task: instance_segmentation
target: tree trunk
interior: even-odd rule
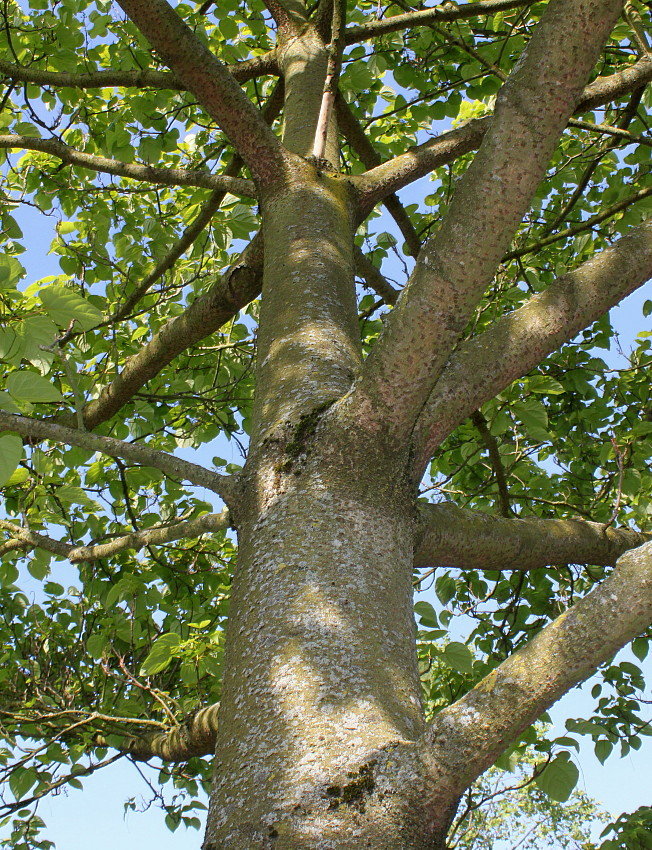
[[[205,849],[253,850],[257,848],[432,848],[435,835],[443,836],[449,817],[433,823],[434,775],[424,738],[425,726],[416,660],[412,576],[415,535],[415,483],[407,474],[409,452],[399,452],[364,430],[364,422],[347,420],[346,406],[332,404],[346,395],[362,363],[353,274],[354,195],[347,180],[324,163],[298,160],[287,183],[263,198],[265,263],[251,441],[240,492],[233,505],[240,549],[232,591],[214,781]],[[315,129],[306,126],[294,143],[305,150]],[[286,93],[286,110],[292,114],[297,103],[292,84]],[[296,65],[303,42],[298,39],[286,53]],[[314,37],[311,33],[305,61],[315,55]]]
[[[362,477],[350,467],[351,450],[338,424],[321,411],[302,419],[289,442],[270,441],[256,468],[247,476],[239,519],[239,559],[231,597],[230,624],[218,737],[215,780],[205,849],[314,848],[432,849],[443,835],[453,812],[437,803],[436,771],[423,740],[425,727],[416,662],[412,578],[414,534],[414,494],[396,462],[370,465]]]

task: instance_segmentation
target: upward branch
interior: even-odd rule
[[[234,489],[233,479],[210,471],[201,466],[145,446],[70,428],[50,422],[11,414],[0,411],[0,429],[17,433],[30,440],[47,440],[98,452],[116,458],[153,467],[174,478],[184,479],[196,485],[207,488],[217,493],[226,500]]]
[[[256,182],[262,187],[271,186],[282,177],[289,155],[283,146],[227,69],[210,51],[165,0],[119,0],[120,5],[160,55],[168,66],[194,95],[206,110],[217,122],[248,166]]]
[[[84,426],[90,430],[113,416],[145,384],[154,377],[179,354],[216,331],[261,293],[263,254],[262,238],[257,235],[228,270],[215,281],[208,291],[194,301],[184,312],[168,321],[136,354],[127,359],[121,371],[110,384],[103,388],[98,397],[88,402],[83,409]]]
[[[533,0],[485,0],[481,2],[472,2],[460,4],[453,2],[446,2],[430,8],[395,16],[349,28],[345,34],[345,44],[350,45],[384,34],[400,31],[420,26],[426,26],[436,22],[448,22],[456,20],[495,14],[500,11],[504,11],[532,4]]]
[[[387,427],[400,439],[408,434],[472,312],[493,275],[535,193],[562,132],[581,97],[582,88],[621,9],[623,0],[601,0],[590,5],[582,0],[560,0],[550,4],[522,56],[498,96],[495,114],[477,156],[457,186],[449,211],[436,235],[425,244],[407,288],[386,322],[383,334],[367,359],[349,400],[351,413],[369,419],[368,410],[376,410],[375,421],[369,428]]]
[[[324,156],[329,126],[335,100],[341,68],[342,52],[344,45],[344,28],[346,20],[346,0],[333,0],[333,6],[331,32],[331,39],[328,49],[327,71],[321,105],[315,135],[313,154],[316,158],[320,159]]]
[[[648,220],[630,231],[613,245],[555,281],[543,292],[530,298],[522,307],[498,320],[483,333],[460,344],[449,360],[418,420],[415,431],[417,469],[422,470],[437,447],[465,418],[515,380],[528,372],[565,342],[569,342],[583,328],[589,325],[652,276],[652,220]]]
[[[623,646],[647,628],[652,620],[652,543],[647,543],[621,556],[615,571],[602,585],[561,615],[531,641],[504,662],[457,702],[437,715],[432,728],[432,741],[437,760],[461,793],[482,772],[530,725],[572,687],[584,681]]]

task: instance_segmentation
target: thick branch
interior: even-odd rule
[[[363,175],[355,176],[352,180],[358,191],[360,208],[359,216],[362,220],[376,204],[390,194],[424,176],[439,167],[453,161],[464,154],[478,149],[490,127],[492,120],[491,115],[484,118],[472,120],[460,127],[410,149],[405,153],[374,167]]]
[[[88,562],[104,558],[109,558],[120,552],[127,550],[137,551],[149,545],[162,545],[181,539],[194,539],[207,533],[226,530],[230,527],[230,516],[227,509],[218,514],[207,514],[192,520],[180,522],[169,525],[150,528],[115,538],[107,542],[82,546],[76,546],[60,541],[0,519],[0,527],[10,533],[13,539],[7,542],[20,544],[17,548],[29,549],[40,548],[67,559],[72,563]]]
[[[43,86],[64,87],[87,89],[116,87],[144,89],[148,88],[183,91],[187,88],[174,73],[148,70],[138,70],[122,71],[110,69],[84,73],[52,72],[33,67],[17,65],[0,59],[0,75],[15,81],[28,82]],[[244,82],[262,76],[275,76],[279,73],[275,49],[265,54],[225,67],[237,82]]]
[[[234,318],[243,307],[260,295],[262,282],[263,249],[262,238],[256,236],[237,261],[211,287],[207,293],[199,297],[180,315],[172,319],[158,331],[146,345],[126,361],[120,374],[107,386],[103,388],[98,397],[84,405],[83,416],[86,429],[91,430],[112,417],[143,386],[154,377],[179,354],[216,331],[227,322]]]
[[[614,572],[603,584],[560,616],[524,647],[509,658],[457,702],[437,715],[432,727],[432,743],[436,759],[460,793],[501,754],[517,736],[570,689],[590,677],[600,665],[608,661],[622,647],[646,629],[652,621],[652,543],[648,543],[621,556]]]
[[[345,117],[339,118],[347,137],[369,171],[352,179],[359,191],[360,217],[364,218],[378,201],[384,199],[388,194],[406,186],[429,173],[436,168],[453,161],[463,154],[478,149],[491,124],[492,115],[481,119],[475,119],[454,130],[413,148],[391,160],[381,164],[377,154],[377,161],[367,160],[362,156],[362,141],[358,136],[348,135],[353,132],[349,124],[344,124]],[[599,77],[583,90],[580,100],[573,113],[579,115],[610,103],[652,81],[652,59],[645,57],[626,70],[604,77]],[[587,128],[608,132],[598,124]],[[576,127],[579,122],[568,122]]]
[[[560,0],[549,4],[525,51],[498,95],[495,113],[477,156],[459,181],[447,215],[437,233],[424,245],[407,288],[387,320],[380,338],[368,357],[349,400],[351,414],[359,418],[375,409],[378,427],[388,427],[399,439],[409,432],[522,219],[543,176],[561,134],[581,96],[582,88],[621,9],[622,0],[602,0],[589,6],[579,0]]]
[[[69,553],[74,547],[66,543],[29,530],[6,520],[0,519],[0,528],[8,532],[12,538],[0,544],[0,555],[17,548],[26,551],[36,548],[41,548],[61,557],[68,557]]]
[[[156,733],[126,740],[121,750],[127,753],[137,760],[146,761],[155,757],[170,762],[182,762],[194,757],[208,756],[214,754],[217,730],[219,704],[214,704],[198,711],[188,720],[179,726],[167,732]],[[96,738],[96,743],[104,743]]]
[[[483,16],[532,4],[533,0],[484,0],[484,2],[473,2],[461,4],[447,2],[431,8],[392,17],[348,28],[345,33],[345,43],[349,45],[388,33],[394,32],[416,27],[429,25],[435,22],[444,22]]]
[[[18,149],[38,151],[54,156],[66,164],[77,166],[98,172],[124,177],[157,185],[180,186],[188,185],[211,189],[256,198],[256,190],[252,181],[224,175],[216,175],[206,171],[160,168],[132,163],[127,163],[97,155],[89,154],[77,150],[55,139],[45,139],[16,135],[0,135],[0,149]]]
[[[504,518],[458,507],[451,503],[430,504],[419,502],[419,529],[414,556],[414,568],[443,567],[482,571],[495,570],[525,571],[548,566],[562,566],[570,564],[612,566],[623,553],[648,541],[652,535],[627,529],[604,528],[604,524],[572,520],[558,520],[535,518]]]
[[[288,37],[295,33],[299,33],[308,20],[308,16],[305,4],[302,0],[264,0],[264,4],[276,23],[280,34],[285,37]]]
[[[28,417],[15,415],[0,411],[0,429],[17,433],[29,440],[46,440],[78,447],[135,463],[153,467],[176,479],[184,479],[191,483],[214,491],[226,499],[234,487],[233,479],[210,471],[200,466],[146,446],[99,435]]]
[[[652,80],[652,57],[646,56],[640,59],[632,66],[614,74],[598,78],[584,89],[581,102],[576,110],[577,114],[590,111],[612,102],[646,84]]]
[[[119,4],[156,50],[168,66],[182,81],[220,126],[249,168],[256,182],[261,186],[270,187],[283,177],[290,155],[223,64],[217,59],[165,0],[119,0]]]
[[[530,298],[521,308],[501,318],[483,333],[461,343],[451,357],[420,416],[415,431],[415,437],[418,469],[423,469],[437,447],[466,417],[518,378],[526,374],[564,343],[570,342],[581,329],[588,326],[652,276],[652,219],[648,219],[612,245],[577,268],[554,281],[546,291]]]

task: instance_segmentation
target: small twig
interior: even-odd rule
[[[612,446],[614,450],[617,461],[619,473],[618,480],[616,500],[612,514],[609,520],[603,525],[602,529],[603,533],[613,524],[617,517],[620,506],[622,494],[622,487],[624,472],[624,454],[619,447],[614,434],[611,438]]]
[[[55,352],[62,362],[67,379],[73,393],[75,407],[77,426],[78,430],[85,430],[83,415],[84,399],[79,387],[75,367],[66,354],[63,347],[68,340],[73,336],[73,329],[76,321],[73,318],[70,322],[68,327],[65,332],[55,338],[52,344],[48,346],[40,345],[39,348],[44,351]]]
[[[346,21],[346,0],[334,0],[331,30],[331,41],[328,47],[328,57],[327,70],[313,148],[313,156],[318,159],[322,159],[325,153],[328,130],[336,95],[341,68],[342,52],[344,45],[344,29]]]
[[[497,441],[490,431],[486,419],[480,410],[476,410],[471,416],[471,420],[478,431],[488,451],[498,490],[498,499],[500,507],[500,511],[503,517],[508,518],[513,514],[510,504],[510,500],[504,468]]]

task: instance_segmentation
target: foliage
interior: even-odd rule
[[[541,791],[532,781],[532,766],[526,758],[510,776],[497,768],[491,768],[469,792],[462,813],[452,830],[449,846],[452,850],[491,850],[499,846],[513,849],[519,847],[525,850],[542,850],[546,847],[562,847],[577,850],[592,850],[591,829],[607,818],[593,800],[577,789],[565,804],[560,804]]]
[[[229,142],[194,96],[166,79],[139,82],[140,70],[166,71],[137,27],[103,0],[5,0],[0,31],[3,61],[35,73],[21,79],[4,66],[0,134],[27,137],[23,145],[3,144],[0,280],[0,410],[74,424],[87,404],[129,368],[190,305],[211,291],[261,225],[257,200],[181,181],[167,185],[105,174],[99,158],[194,172],[222,173],[234,154]],[[84,776],[124,754],[124,740],[172,727],[220,697],[222,652],[235,550],[233,535],[225,530],[67,565],[63,555],[21,542],[17,526],[77,546],[198,519],[218,507],[210,495],[148,466],[53,442],[40,443],[0,434],[0,485],[4,486],[0,575],[0,722],[5,744],[0,753],[4,808],[14,830],[5,843],[16,848],[47,847],[29,807],[61,785],[82,786]],[[648,530],[652,488],[652,391],[649,380],[652,333],[642,332],[622,348],[607,315],[507,388],[448,436],[422,484],[422,497],[509,516],[576,517]],[[523,224],[463,336],[475,336],[642,221],[652,209],[650,140],[645,112],[651,91],[638,88],[567,127]],[[518,58],[547,4],[536,4],[389,33],[347,47],[339,88],[382,160],[491,112],[497,92]],[[603,578],[609,568],[568,566],[521,573],[439,570],[434,587],[437,608],[420,601],[420,659],[431,715],[452,702]],[[227,453],[224,438],[244,448],[250,431],[257,301],[165,360],[94,432],[167,452]],[[586,840],[578,820],[593,809],[581,796],[564,809],[555,802],[575,785],[567,753],[581,735],[589,735],[602,762],[618,744],[623,755],[650,733],[643,712],[643,673],[637,663],[618,661],[606,667],[594,689],[595,716],[571,722],[562,740],[529,729],[511,751],[522,755],[531,745],[549,766],[538,783],[518,793],[521,810],[542,812],[573,841]],[[178,3],[176,10],[220,59],[231,66],[274,48],[270,16],[261,0],[222,0],[204,13],[196,4]],[[473,157],[469,152],[441,166],[403,198],[411,229],[422,241],[439,228],[458,180]],[[355,241],[389,280],[400,287],[413,263],[404,233],[376,209],[359,228]],[[209,780],[207,760],[196,758],[161,773],[173,790],[166,804],[168,826],[197,825],[192,799]],[[595,73],[605,76],[633,66],[639,55],[631,18],[622,18]],[[390,307],[358,280],[361,337],[371,351]],[[81,86],[37,77],[39,72],[133,72],[133,83]],[[481,848],[513,809],[505,802],[499,812],[486,810],[456,846]],[[359,1],[348,9],[348,27],[399,15],[411,6]],[[28,143],[31,138],[55,140],[89,156],[89,167],[69,163]],[[255,105],[269,103],[278,81],[262,73],[241,83]],[[48,274],[33,275],[37,215],[39,231],[50,233]],[[349,136],[343,143],[342,171],[353,176],[365,172],[364,158]],[[617,823],[617,836],[646,828],[640,819]],[[637,660],[646,658],[650,633],[632,645]],[[215,456],[214,468],[231,474],[239,467]],[[633,11],[649,24],[646,4],[633,2]],[[455,618],[465,614],[470,628],[461,635]],[[193,230],[209,207],[210,223]],[[486,795],[492,774],[476,792]]]
[[[644,806],[632,813],[624,814],[606,828],[602,834],[603,836],[613,833],[612,837],[608,838],[600,846],[600,850],[644,850],[652,845],[652,809],[648,807]]]

